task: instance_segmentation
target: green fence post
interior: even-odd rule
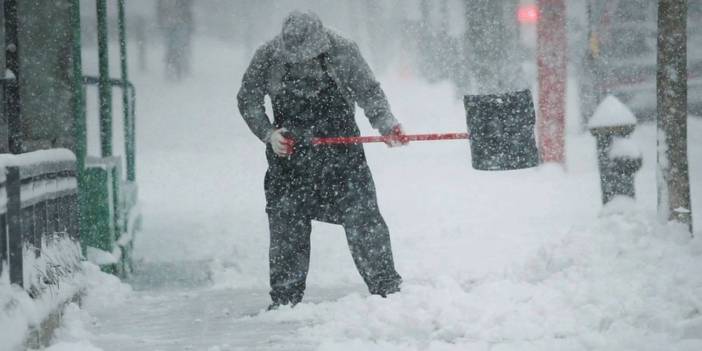
[[[92,158],[88,160],[85,175],[85,186],[82,190],[84,202],[82,210],[82,229],[86,233],[81,239],[81,244],[87,256],[87,248],[91,247],[108,252],[113,252],[115,242],[119,235],[116,221],[117,215],[116,199],[118,189],[114,188],[116,183],[114,178],[117,166],[117,159],[113,157],[107,158]]]
[[[134,182],[136,181],[136,118],[135,114],[136,104],[136,93],[135,88],[130,82],[129,86],[130,90],[130,99],[131,103],[129,111],[129,116],[131,129],[129,141],[130,145],[132,164],[130,178],[129,176],[128,180]]]
[[[75,151],[77,162],[77,176],[79,184],[79,190],[82,181],[85,167],[85,161],[87,154],[87,144],[85,100],[85,91],[83,79],[82,62],[81,22],[80,17],[80,0],[71,0],[72,12],[72,34],[73,44],[72,48],[73,52],[72,58],[73,90],[73,107],[75,130]]]
[[[99,69],[99,89],[100,111],[100,125],[101,147],[101,153],[103,157],[112,156],[112,88],[110,83],[109,66],[108,35],[107,12],[107,7],[106,0],[96,0],[97,14],[98,47]]]
[[[21,200],[21,177],[19,167],[8,167],[6,177],[7,212],[8,248],[8,258],[10,283],[24,286],[23,277],[23,252],[24,248],[22,224],[21,215],[22,215]]]
[[[76,234],[79,239],[83,253],[87,255],[86,249],[83,236],[87,235],[89,226],[84,215],[86,206],[88,204],[85,166],[87,155],[87,144],[85,90],[83,79],[82,60],[81,24],[80,9],[80,0],[71,0],[72,12],[71,10],[72,21],[72,48],[73,52],[72,56],[73,92],[73,100],[75,151],[77,164],[76,165],[76,177],[78,185],[77,204],[74,209],[77,212],[76,217],[77,219]]]
[[[127,173],[127,178],[130,182],[135,180],[135,166],[134,143],[134,125],[133,125],[130,111],[133,107],[130,103],[129,90],[128,75],[126,25],[125,14],[125,0],[118,0],[118,19],[120,50],[120,62],[122,86],[123,118],[125,141],[125,153]]]

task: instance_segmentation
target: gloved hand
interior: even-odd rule
[[[275,154],[280,157],[287,157],[293,154],[295,141],[285,135],[289,131],[284,128],[280,128],[272,131],[270,136],[269,141]]]
[[[393,138],[385,143],[390,147],[395,147],[407,145],[410,142],[404,131],[401,124],[396,124],[387,135]]]

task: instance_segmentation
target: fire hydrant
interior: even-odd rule
[[[636,128],[637,120],[632,111],[615,97],[611,95],[603,100],[596,110],[588,125],[592,135],[596,138],[602,197],[603,204],[608,204],[615,196],[622,196],[635,197],[635,175],[642,165],[642,154],[637,144],[629,138]]]

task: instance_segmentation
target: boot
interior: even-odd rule
[[[291,308],[293,308],[299,303],[300,303],[302,298],[297,296],[287,299],[278,299],[274,300],[267,308],[267,311],[273,311],[279,309],[281,306],[290,305]]]

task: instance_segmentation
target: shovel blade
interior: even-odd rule
[[[467,114],[468,129],[471,136],[472,165],[475,170],[500,171],[515,170],[539,166],[540,160],[535,138],[535,111],[532,96],[530,90],[522,90],[503,94],[483,95],[469,95],[464,97],[464,103]]]

